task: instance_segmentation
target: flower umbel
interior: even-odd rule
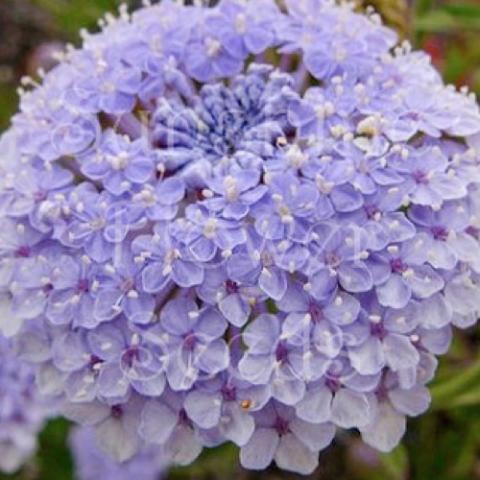
[[[211,8],[166,0],[130,14],[122,8],[118,19],[109,16],[100,34],[86,34],[82,48],[69,51],[39,87],[23,92],[20,110],[3,142],[7,155],[1,165],[0,214],[0,288],[17,320],[16,349],[36,366],[45,390],[61,395],[64,415],[95,430],[98,444],[119,461],[127,461],[140,452],[159,450],[170,462],[185,465],[195,460],[202,450],[231,440],[241,448],[240,460],[246,468],[264,469],[274,460],[280,468],[307,474],[317,468],[318,452],[330,444],[337,428],[359,430],[365,442],[384,452],[395,448],[405,431],[406,416],[420,415],[431,401],[426,384],[433,378],[438,356],[448,351],[453,328],[473,325],[480,310],[480,111],[472,95],[445,86],[426,55],[401,44],[375,13],[360,16],[348,5],[327,0],[287,1],[282,9],[272,0],[223,0]]]

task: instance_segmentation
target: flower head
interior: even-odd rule
[[[472,96],[445,86],[426,55],[396,44],[396,34],[382,25],[377,14],[358,15],[350,5],[329,0],[288,0],[280,7],[272,0],[222,0],[213,8],[165,0],[130,14],[123,8],[118,19],[109,16],[99,34],[84,34],[83,48],[70,50],[39,87],[23,91],[20,111],[2,142],[5,158],[0,167],[0,295],[8,300],[18,353],[36,365],[44,391],[60,395],[65,416],[94,429],[100,446],[120,461],[144,457],[145,449],[164,452],[171,462],[185,465],[195,460],[202,450],[230,440],[239,446],[244,467],[262,469],[273,460],[282,468],[308,474],[317,466],[318,452],[329,445],[337,428],[357,428],[366,442],[383,452],[393,449],[404,433],[406,416],[420,415],[430,404],[426,385],[433,377],[437,356],[447,352],[454,328],[474,325],[480,311],[480,149],[480,111]]]

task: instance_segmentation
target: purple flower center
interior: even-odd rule
[[[129,278],[123,280],[120,286],[120,288],[123,292],[127,293],[133,289],[135,285],[135,283],[133,279]]]
[[[274,426],[275,429],[280,436],[286,435],[290,431],[289,428],[289,422],[283,418],[279,416],[277,416]]]
[[[288,349],[285,343],[286,342],[279,342],[276,348],[275,355],[277,362],[285,363],[288,358]]]
[[[238,293],[239,289],[238,284],[235,282],[231,280],[227,280],[225,283],[225,289],[228,295]]]
[[[423,184],[425,185],[429,183],[428,173],[425,172],[421,170],[415,170],[412,174],[412,176],[414,180],[417,184]]]
[[[103,363],[103,362],[99,357],[95,355],[91,355],[90,358],[89,365],[92,370],[96,365]]]
[[[399,257],[398,259],[392,259],[390,262],[391,271],[394,273],[401,274],[405,272],[408,268]]]
[[[420,120],[420,114],[417,112],[411,112],[409,113],[408,113],[407,117],[411,119],[411,120],[418,121]]]
[[[330,268],[335,269],[339,267],[341,263],[341,257],[335,252],[328,252],[325,256],[325,264],[330,267]]]
[[[377,322],[379,323],[371,323],[370,328],[371,335],[376,337],[380,339],[383,339],[386,335],[386,331],[384,326],[382,322]]]
[[[87,293],[89,290],[89,281],[86,279],[81,279],[78,283],[77,289],[79,293]]]
[[[134,346],[132,346],[126,350],[123,356],[123,360],[128,367],[128,368],[132,368],[133,365],[135,361],[139,359],[139,352],[138,347]]]
[[[191,426],[191,421],[186,412],[184,408],[183,408],[179,411],[178,415],[179,423],[184,425]]]
[[[466,233],[472,236],[478,240],[479,238],[480,240],[480,229],[474,226],[470,226],[466,229]]]
[[[16,257],[25,258],[29,257],[31,254],[31,248],[28,246],[20,246],[16,251],[15,253]]]
[[[184,347],[188,350],[193,350],[197,342],[197,338],[193,332],[191,332],[184,336]]]
[[[221,388],[221,393],[225,401],[235,401],[237,397],[236,387],[226,384]]]
[[[275,265],[275,263],[272,255],[268,251],[264,251],[261,255],[261,260],[264,267],[270,267]]]
[[[195,191],[195,196],[198,201],[203,201],[207,198],[204,195],[204,190],[202,189],[198,189],[196,190]]]
[[[341,384],[340,380],[336,377],[328,377],[325,382],[326,387],[328,388],[334,393],[340,390],[341,386]]]
[[[380,212],[377,206],[372,204],[368,204],[364,206],[364,209],[368,218],[371,219],[375,217],[375,215],[379,213]]]
[[[375,392],[376,395],[379,401],[386,401],[388,398],[388,389],[384,386],[386,385],[381,384],[377,389]]]
[[[40,190],[34,193],[33,198],[35,202],[40,202],[46,199],[47,197],[47,196],[46,192]]]
[[[449,232],[448,229],[442,226],[435,226],[431,228],[431,232],[433,236],[436,240],[445,241],[448,239]]]
[[[308,312],[310,315],[314,323],[318,323],[323,320],[325,319],[322,308],[317,305],[313,303],[312,302],[309,306]]]
[[[123,409],[121,405],[113,405],[111,408],[111,416],[116,419],[118,419],[122,417],[124,412],[123,413]]]

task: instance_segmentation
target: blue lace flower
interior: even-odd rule
[[[372,12],[357,14],[351,6],[327,0],[284,1],[281,8],[272,0],[222,0],[213,8],[165,0],[130,13],[123,8],[118,19],[108,16],[100,33],[85,33],[83,47],[65,52],[63,60],[39,84],[26,79],[18,112],[0,146],[0,300],[7,299],[9,314],[1,323],[14,337],[19,357],[35,364],[43,392],[60,396],[64,415],[94,429],[98,445],[118,461],[142,462],[146,452],[160,452],[172,463],[188,465],[206,448],[231,440],[241,448],[240,459],[245,468],[264,469],[273,461],[282,468],[309,475],[317,465],[319,451],[331,443],[336,429],[358,429],[364,441],[381,451],[391,451],[405,433],[406,417],[420,415],[429,406],[428,382],[433,378],[438,357],[448,350],[454,329],[474,326],[480,312],[480,110],[469,93],[445,86],[426,54],[396,43],[396,35]]]

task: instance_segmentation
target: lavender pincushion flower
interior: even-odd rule
[[[473,326],[480,310],[480,112],[473,95],[445,86],[425,54],[412,51],[373,14],[358,15],[350,5],[327,0],[285,1],[280,8],[273,0],[223,0],[214,8],[165,0],[130,14],[122,7],[119,18],[108,17],[100,34],[85,34],[83,48],[69,51],[40,86],[26,80],[19,113],[13,119],[1,168],[0,211],[0,288],[12,301],[13,314],[23,323],[15,338],[20,355],[36,364],[44,390],[62,394],[64,415],[96,430],[98,445],[120,461],[127,461],[145,448],[162,451],[172,463],[189,464],[206,448],[231,440],[241,448],[240,460],[246,468],[265,469],[273,459],[281,468],[307,474],[317,466],[318,452],[329,445],[337,429],[358,429],[366,443],[384,452],[395,448],[405,431],[406,417],[420,415],[431,402],[426,384],[433,378],[438,356],[447,352],[453,328]]]

